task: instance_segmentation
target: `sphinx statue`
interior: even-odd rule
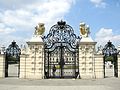
[[[35,35],[43,35],[45,31],[44,23],[39,23],[35,28],[34,36]]]
[[[90,33],[90,29],[88,24],[87,26],[83,21],[81,24],[80,22],[80,35],[83,37],[88,37]]]

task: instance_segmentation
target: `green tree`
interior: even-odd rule
[[[13,64],[17,63],[17,58],[13,56],[7,57],[9,59],[7,59],[9,64]]]
[[[111,61],[113,64],[114,59],[113,56],[107,56],[105,59],[105,61]]]

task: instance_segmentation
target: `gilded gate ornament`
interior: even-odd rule
[[[45,31],[44,23],[39,23],[35,28],[35,33],[33,34],[38,35],[43,35],[43,34]]]
[[[88,37],[89,33],[90,35],[90,30],[89,25],[87,25],[83,22],[81,23],[80,24],[80,33],[82,37]]]

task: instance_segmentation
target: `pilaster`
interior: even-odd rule
[[[4,54],[0,54],[0,78],[4,78],[5,76],[5,55]]]
[[[95,54],[95,77],[98,78],[104,78],[104,64],[103,55],[101,54]]]
[[[120,79],[120,53],[118,56],[118,76]]]

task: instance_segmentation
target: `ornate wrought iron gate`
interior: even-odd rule
[[[105,75],[105,62],[107,58],[108,57],[112,57],[113,61],[114,69],[114,76],[117,77],[118,77],[118,62],[117,58],[118,52],[114,45],[113,46],[112,42],[109,41],[105,46],[103,50],[104,60],[104,77]]]
[[[18,64],[18,75],[17,75],[19,78],[19,74],[20,70],[19,72],[20,68],[20,57],[21,51],[19,47],[14,40],[8,47],[6,50],[6,54],[5,65],[5,76],[8,77],[8,72],[9,64]]]
[[[75,35],[72,27],[66,24],[66,22],[60,21],[61,22],[57,22],[57,24],[52,26],[50,30],[48,35],[43,38],[45,45],[45,59],[44,63],[45,78],[76,78],[79,73],[79,65],[78,54],[79,56],[78,51],[79,53],[78,49],[79,43],[80,38]]]

